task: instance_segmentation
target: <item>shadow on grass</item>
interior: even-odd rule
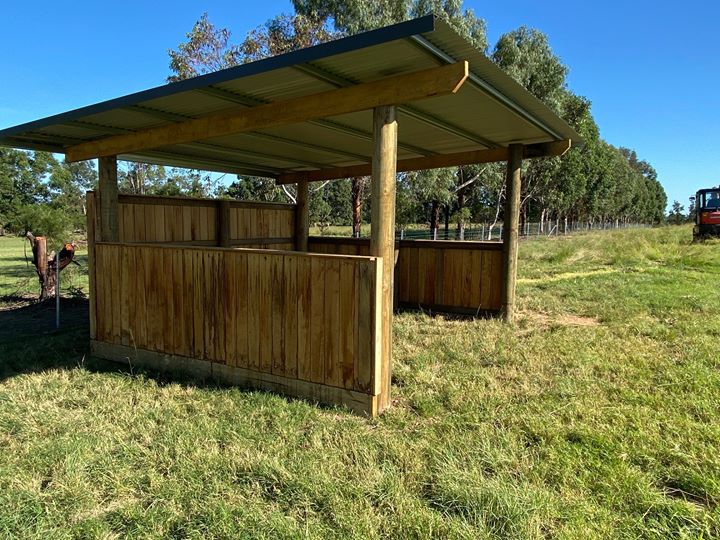
[[[35,373],[55,369],[71,369],[80,366],[93,370],[104,371],[118,371],[118,366],[114,363],[89,358],[88,303],[87,299],[61,299],[61,325],[59,329],[55,329],[55,302],[51,300],[43,303],[35,302],[24,296],[5,296],[0,299],[0,381],[25,373]]]
[[[121,362],[115,362],[91,356],[89,345],[89,327],[88,300],[80,298],[62,298],[61,303],[61,325],[59,329],[55,329],[55,300],[42,303],[34,302],[23,296],[1,296],[0,301],[0,382],[19,375],[44,372],[49,370],[81,368],[94,373],[112,373],[128,377],[142,377],[153,380],[158,386],[177,384],[187,388],[207,389],[211,390],[233,388],[230,384],[222,383],[211,378],[198,378],[183,372],[168,373],[145,368],[138,369]],[[289,401],[304,401],[273,392],[262,392],[280,396]],[[334,409],[330,405],[321,409]]]
[[[20,264],[2,264],[2,273],[4,277],[11,278],[19,278],[17,279],[32,277],[37,277],[33,266],[27,267],[26,263]]]

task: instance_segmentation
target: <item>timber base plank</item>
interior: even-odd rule
[[[91,340],[91,354],[97,357],[136,367],[138,366],[165,373],[182,373],[201,380],[206,379],[243,388],[268,391],[317,403],[332,405],[342,405],[357,413],[375,417],[381,412],[378,408],[378,397],[359,392],[252,370],[183,356],[172,355],[93,340]]]

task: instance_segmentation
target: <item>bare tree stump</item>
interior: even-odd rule
[[[55,294],[57,275],[56,263],[54,252],[47,254],[47,241],[45,237],[41,236],[36,237],[29,231],[26,236],[32,247],[33,261],[40,284],[40,295],[39,299],[41,302],[53,297]],[[75,243],[65,243],[59,255],[61,272],[69,263],[74,262],[75,247]]]

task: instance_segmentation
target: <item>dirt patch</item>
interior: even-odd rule
[[[536,278],[521,278],[517,280],[518,283],[523,284],[537,284],[577,279],[621,272],[623,270],[610,268],[603,268],[601,269],[591,270],[583,272],[567,272],[554,275],[547,275]]]
[[[560,314],[556,315],[540,312],[520,312],[518,315],[523,327],[529,330],[541,329],[562,326],[571,327],[593,327],[598,326],[602,323],[596,318],[592,317],[587,317],[571,314]]]
[[[601,324],[599,320],[595,318],[591,317],[586,317],[574,315],[563,315],[555,319],[558,324],[566,326],[582,326],[587,327],[594,326],[598,326]]]

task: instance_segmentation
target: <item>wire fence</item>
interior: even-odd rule
[[[435,229],[408,229],[400,228],[396,230],[396,239],[431,240],[474,240],[499,241],[503,239],[504,230],[501,224],[492,225],[488,223],[467,225],[463,232],[459,233],[456,227]],[[580,232],[640,228],[648,228],[652,225],[637,223],[623,223],[614,221],[589,223],[585,222],[577,222],[552,221],[543,223],[537,222],[533,223],[527,222],[519,228],[519,238],[529,238],[547,236],[562,236]]]

